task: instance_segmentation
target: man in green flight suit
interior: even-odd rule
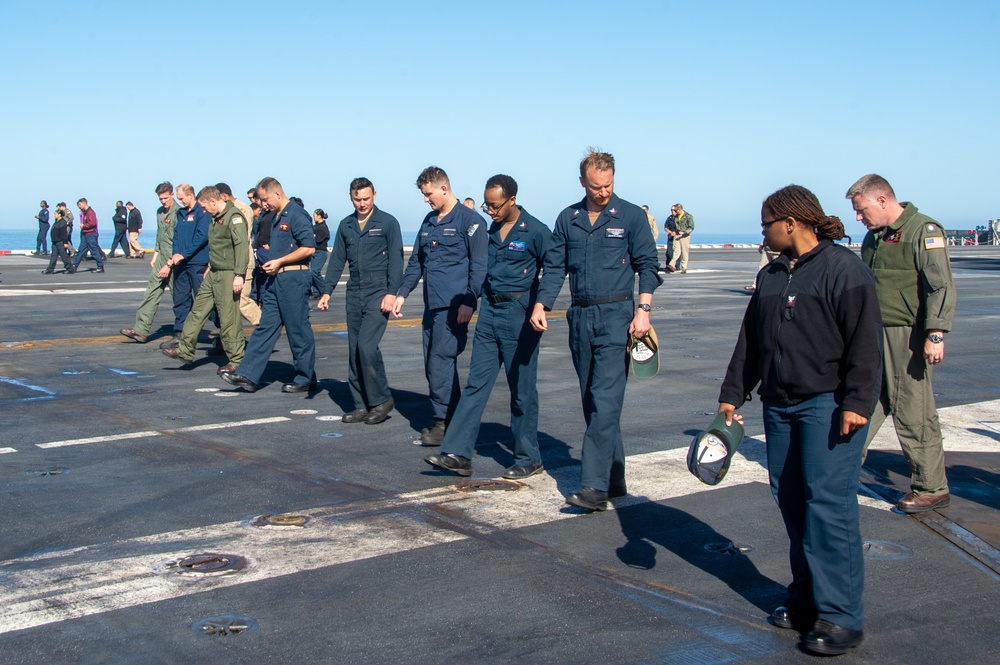
[[[151,272],[143,299],[137,311],[134,327],[120,329],[121,334],[143,344],[147,342],[153,320],[165,290],[173,287],[173,272],[166,278],[158,276],[160,271],[171,257],[174,231],[176,227],[176,217],[180,207],[174,196],[174,188],[170,182],[164,182],[154,188],[162,206],[156,211],[157,230],[153,256],[150,262]]]
[[[868,230],[862,245],[862,258],[874,273],[884,328],[885,361],[880,403],[872,416],[865,451],[888,414],[892,413],[897,437],[911,470],[911,490],[895,505],[903,513],[916,513],[947,507],[951,500],[946,476],[942,438],[932,385],[932,369],[944,358],[944,333],[950,331],[956,303],[956,293],[951,272],[945,231],[938,222],[920,213],[912,203],[898,202],[890,184],[880,176],[870,173],[858,180],[846,193],[858,218]]]
[[[161,348],[166,356],[192,363],[199,333],[214,308],[218,308],[220,323],[220,339],[230,362],[217,371],[234,372],[243,358],[246,342],[242,328],[239,301],[249,260],[249,241],[248,222],[241,211],[232,202],[224,199],[219,189],[209,185],[197,194],[197,201],[213,218],[208,235],[209,265],[190,312],[185,321],[177,346]]]

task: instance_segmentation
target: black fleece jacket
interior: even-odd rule
[[[792,269],[788,255],[781,255],[758,274],[756,288],[746,311],[737,343],[718,400],[739,407],[750,398],[749,393],[759,384],[758,394],[762,400],[787,405],[799,403],[818,394],[835,392],[842,408],[870,418],[879,397],[882,373],[882,323],[873,274],[855,253],[824,239],[817,247],[800,257]]]

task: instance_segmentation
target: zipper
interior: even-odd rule
[[[781,329],[784,319],[784,313],[783,308],[779,310],[781,314],[779,317],[774,339],[775,353],[775,373],[779,383],[783,382],[781,376],[781,366],[782,356],[780,340]],[[782,302],[786,304],[792,278],[792,270],[790,266],[785,287],[781,295]],[[783,397],[787,397],[784,391],[778,387]]]

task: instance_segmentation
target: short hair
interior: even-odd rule
[[[254,197],[256,196],[257,188],[255,187],[247,190],[247,195],[250,197]]]
[[[88,200],[85,198],[79,198],[77,202],[78,204],[81,203],[88,204],[89,206]]]
[[[130,206],[134,207],[134,206],[133,202],[129,201],[128,201],[125,203],[126,207]]]
[[[209,200],[213,199],[217,200],[221,200],[221,191],[215,186],[204,186],[198,193],[196,197],[198,201]]]
[[[155,191],[157,195],[164,193],[168,193],[173,194],[174,188],[172,184],[168,181],[165,181],[156,186]]]
[[[682,204],[680,203],[676,203],[672,206],[675,208],[683,210],[684,209]]]
[[[300,197],[294,196],[290,197],[289,196],[289,201],[298,205],[299,206],[304,208],[304,203],[303,201]]]
[[[444,170],[439,167],[431,165],[424,169],[419,175],[416,181],[416,186],[421,190],[425,185],[444,183],[450,187],[450,181],[448,176]]]
[[[320,217],[320,218],[325,220],[328,219],[328,214],[322,209],[319,208],[315,210],[313,214]]]
[[[826,215],[817,198],[810,190],[798,185],[789,185],[771,194],[762,204],[762,209],[767,211],[778,220],[790,217],[805,226],[811,226],[815,232],[817,237],[821,239],[839,240],[845,237],[845,229],[839,217]]]
[[[59,202],[58,204],[57,202],[57,207],[65,207],[68,205],[64,202]]]
[[[485,186],[485,191],[496,187],[500,187],[505,197],[513,197],[517,195],[518,190],[518,186],[516,182],[511,176],[503,174],[498,174],[489,178]]]
[[[177,186],[177,191],[180,192],[182,191],[188,194],[194,195],[195,191],[194,187],[190,184],[182,183]]]
[[[367,177],[357,177],[351,181],[349,190],[352,195],[357,191],[367,188],[371,188],[374,194],[376,190],[372,182]]]
[[[258,191],[262,189],[269,192],[276,189],[280,190],[284,193],[282,186],[279,181],[272,177],[265,177],[258,183],[257,187]]]
[[[215,185],[215,187],[220,193],[233,198],[233,191],[227,183],[221,182]]]
[[[581,177],[585,177],[588,170],[593,169],[600,171],[615,171],[615,162],[614,158],[611,154],[594,147],[588,147],[587,152],[580,163],[580,173]]]
[[[641,206],[642,209],[647,212],[649,211],[649,206],[644,204],[644,205]]]
[[[124,203],[120,200],[119,200],[117,201],[116,202],[116,207],[121,207],[123,204]]]
[[[869,197],[872,195],[884,195],[896,201],[894,190],[886,179],[876,174],[869,174],[862,177],[853,184],[848,190],[846,194],[846,199],[852,199],[857,196]]]

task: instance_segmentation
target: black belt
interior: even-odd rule
[[[633,299],[633,294],[627,294],[601,297],[585,299],[578,299],[574,298],[572,302],[572,306],[586,307],[603,304],[634,300]]]
[[[487,294],[487,297],[490,303],[494,305],[505,302],[511,302],[517,300],[527,293],[527,291],[520,292],[516,292],[501,294]]]

